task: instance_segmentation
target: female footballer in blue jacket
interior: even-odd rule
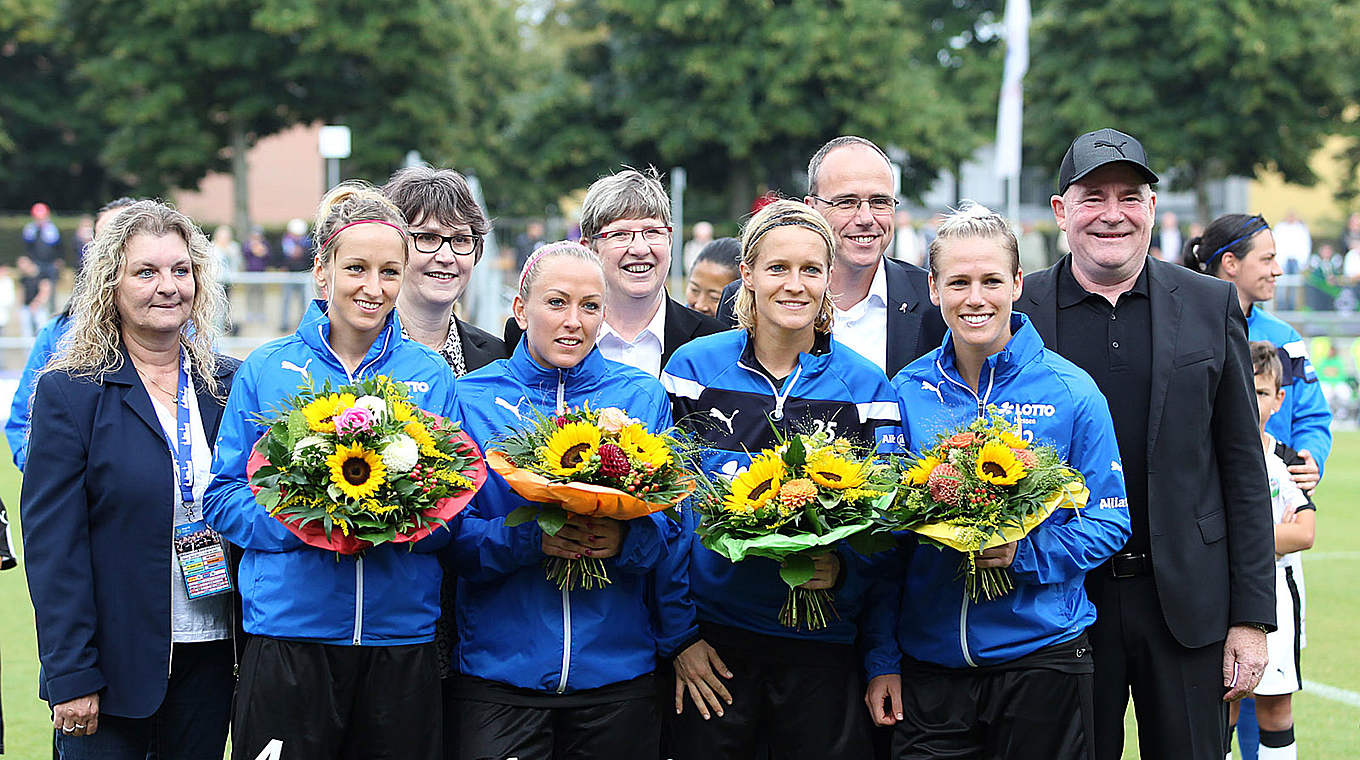
[[[784,199],[766,206],[749,221],[742,238],[741,281],[735,308],[740,329],[696,339],[677,350],[661,377],[674,402],[677,425],[692,432],[705,447],[701,466],[710,476],[735,476],[755,452],[777,444],[776,436],[818,429],[874,446],[883,432],[896,433],[898,409],[885,375],[871,362],[831,339],[834,308],[828,291],[834,234],[823,217],[803,203]],[[683,510],[690,541],[689,581],[695,611],[674,638],[681,642],[674,662],[676,723],[672,734],[676,758],[751,757],[764,746],[773,758],[862,758],[870,755],[869,723],[860,705],[861,681],[854,649],[859,615],[870,575],[871,563],[847,548],[819,555],[809,588],[831,590],[839,618],[821,630],[801,631],[780,625],[777,614],[788,592],[774,560],[755,558],[735,564],[703,546],[694,533],[698,518],[692,509]]]
[[[339,386],[383,374],[408,386],[414,404],[432,413],[456,419],[453,375],[438,353],[403,337],[395,309],[408,251],[406,223],[398,209],[374,188],[346,182],[322,199],[315,227],[318,248],[312,273],[324,299],[312,302],[295,333],[254,350],[238,371],[223,418],[204,513],[208,524],[245,551],[239,573],[245,630],[253,635],[244,653],[232,725],[233,758],[253,760],[272,745],[285,757],[329,758],[368,757],[438,758],[440,751],[440,694],[434,636],[439,607],[440,564],[434,552],[449,542],[450,532],[442,529],[413,545],[383,545],[349,557],[306,545],[254,500],[246,474],[247,458],[265,428],[256,420],[306,384]]]
[[[462,517],[448,555],[458,574],[455,712],[458,717],[459,758],[656,758],[660,727],[654,672],[659,648],[657,620],[675,612],[655,592],[658,572],[670,567],[673,600],[683,596],[683,567],[664,563],[673,551],[685,551],[678,526],[661,513],[626,521],[572,515],[556,536],[544,533],[535,521],[507,527],[506,516],[527,503],[494,471]],[[524,335],[509,359],[496,361],[459,379],[459,411],[468,434],[485,448],[510,430],[581,405],[620,408],[657,433],[672,426],[670,404],[658,380],[639,370],[605,359],[594,345],[604,317],[605,280],[599,256],[578,244],[560,241],[539,249],[526,261],[512,309]],[[575,558],[585,556],[603,560],[611,582],[602,588],[566,590],[545,578],[542,563],[546,557]]]
[[[1016,587],[1000,597],[975,602],[968,594],[959,568],[966,558],[955,550],[923,545],[897,551],[901,563],[896,576],[877,588],[864,627],[869,710],[877,725],[893,725],[892,758],[980,757],[1085,759],[1092,739],[1092,652],[1084,633],[1097,614],[1084,589],[1085,574],[1121,549],[1131,532],[1118,445],[1106,400],[1088,374],[1047,348],[1026,316],[1011,311],[1022,285],[1016,238],[1005,218],[969,201],[943,221],[930,250],[930,289],[950,331],[941,347],[904,367],[892,381],[902,412],[903,445],[917,452],[993,407],[1021,424],[1025,440],[1055,448],[1060,457],[1083,475],[1091,497],[1083,510],[1059,509],[1023,539],[979,552],[977,567],[1007,568]]]

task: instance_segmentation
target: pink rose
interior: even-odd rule
[[[367,432],[373,424],[374,419],[371,411],[367,408],[355,406],[345,410],[334,418],[337,433],[343,435],[357,434]]]

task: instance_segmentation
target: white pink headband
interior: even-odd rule
[[[321,249],[325,249],[335,238],[339,233],[349,228],[357,225],[373,223],[386,225],[397,231],[404,239],[406,235],[405,230],[390,222],[384,220],[374,219],[363,219],[354,221],[341,226],[329,235],[321,245]]]
[[[589,252],[588,248],[577,243],[569,241],[560,241],[544,245],[535,250],[526,261],[521,271],[518,284],[518,292],[523,292],[528,274],[540,259],[550,254],[560,253],[572,249],[581,249]]]

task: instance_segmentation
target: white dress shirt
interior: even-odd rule
[[[639,369],[655,377],[659,377],[663,350],[666,309],[666,302],[663,297],[649,323],[631,342],[626,340],[610,326],[607,319],[601,327],[597,344],[604,357]]]
[[[832,333],[834,339],[877,365],[879,369],[886,372],[887,308],[887,289],[885,264],[880,260],[867,297],[845,310],[836,307]]]

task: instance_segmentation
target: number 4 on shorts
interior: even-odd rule
[[[254,760],[281,760],[282,756],[283,741],[278,739],[273,739],[266,745],[262,751]]]

